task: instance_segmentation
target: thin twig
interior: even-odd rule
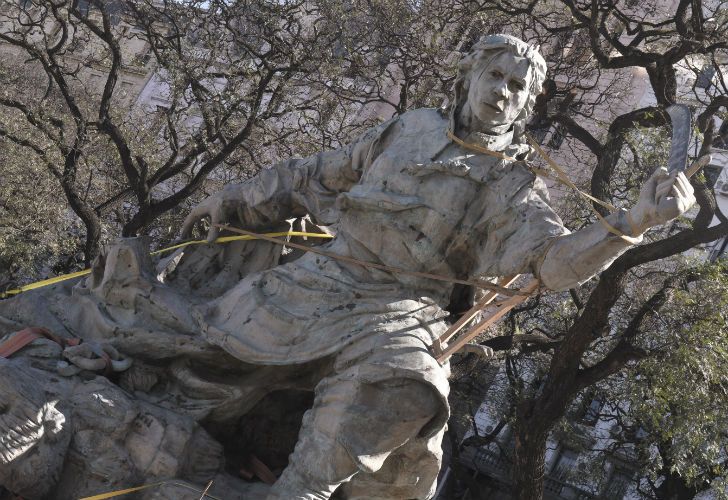
[[[205,497],[208,491],[211,487],[213,483],[213,480],[210,480],[199,499],[200,500],[204,500]]]

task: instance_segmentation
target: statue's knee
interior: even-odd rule
[[[327,434],[319,432],[315,429],[308,429],[300,437],[288,466],[272,488],[267,500],[324,500],[329,498],[339,485],[347,481],[359,471],[358,465],[345,447],[338,440],[330,438]]]
[[[442,403],[435,390],[432,386],[416,380],[403,378],[401,379],[391,379],[367,385],[361,390],[361,400],[367,404],[380,407],[380,411],[386,415],[386,419],[401,422],[409,422],[428,421],[437,415],[442,408]]]

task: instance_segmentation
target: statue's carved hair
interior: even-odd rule
[[[513,36],[501,34],[483,36],[458,63],[458,73],[454,85],[454,97],[450,113],[451,130],[455,130],[456,119],[467,98],[469,81],[472,71],[488,66],[498,55],[509,51],[517,56],[526,58],[531,65],[533,78],[529,90],[529,97],[524,108],[514,122],[514,140],[519,139],[525,129],[526,122],[534,107],[537,95],[541,93],[547,70],[546,62],[540,53],[538,46],[529,45],[523,41]]]

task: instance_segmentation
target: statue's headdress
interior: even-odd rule
[[[489,65],[497,56],[507,51],[511,52],[517,56],[526,58],[531,65],[533,77],[529,91],[529,97],[523,110],[516,119],[514,123],[514,139],[518,139],[525,129],[526,122],[535,105],[536,97],[541,91],[546,76],[547,68],[546,62],[540,53],[538,46],[530,45],[516,37],[504,34],[496,34],[482,37],[478,42],[474,44],[469,52],[462,57],[458,64],[458,73],[454,85],[454,97],[450,112],[450,124],[451,130],[455,130],[455,120],[467,98],[470,72],[475,68]]]

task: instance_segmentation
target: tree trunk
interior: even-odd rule
[[[98,254],[101,231],[101,224],[98,216],[90,205],[83,201],[75,189],[74,185],[70,182],[61,182],[68,202],[75,214],[81,219],[84,224],[86,229],[86,233],[84,245],[84,265],[89,268],[93,261]]]
[[[514,428],[515,438],[513,475],[514,493],[514,498],[518,500],[540,500],[543,496],[547,433],[541,425],[534,425],[530,418],[517,418]]]
[[[90,268],[92,264],[99,252],[99,244],[101,233],[101,227],[97,217],[88,221],[84,221],[86,226],[86,235],[84,247],[84,263],[86,268]]]
[[[663,63],[658,63],[645,66],[653,90],[658,104],[665,106],[676,103],[677,83],[675,70],[671,64]]]
[[[164,211],[153,211],[147,206],[140,206],[136,213],[122,228],[122,237],[135,237],[139,235],[139,233],[157,217]]]
[[[694,498],[701,489],[695,486],[689,486],[683,477],[673,472],[669,472],[665,474],[665,479],[656,490],[658,498],[666,500],[686,500]]]

